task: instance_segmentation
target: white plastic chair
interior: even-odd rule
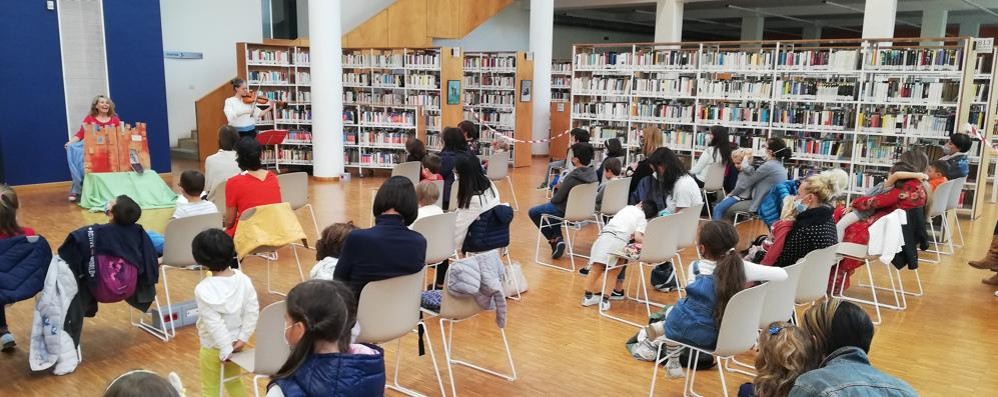
[[[266,282],[268,293],[282,296],[286,296],[286,294],[273,289],[271,283],[271,269],[274,261],[278,260],[277,251],[285,246],[261,246],[239,259],[240,265],[245,262],[247,257],[254,256],[264,259],[267,263],[267,277]],[[297,266],[301,281],[305,281],[304,273],[301,264],[299,256],[297,253],[297,247],[300,246],[304,248],[309,248],[303,244],[295,243],[285,245],[291,248]],[[257,208],[250,208],[243,212],[240,217],[240,222],[245,222],[255,215]],[[298,222],[297,217],[292,217],[294,222]]]
[[[947,234],[951,252],[954,252],[953,246],[962,248],[965,241],[964,238],[959,220],[958,211],[960,208],[960,196],[966,183],[967,177],[962,177],[953,180],[953,184],[950,189],[949,197],[946,208],[946,213],[951,214],[954,223],[956,227],[957,233],[960,237],[960,244],[956,244],[952,241],[954,237],[950,229],[948,222],[949,216],[944,216],[944,223],[947,223],[947,231],[951,232]]]
[[[444,180],[439,180],[435,181],[430,181],[437,186],[438,197],[436,201],[435,205],[445,210],[447,210],[443,208],[443,202]]]
[[[160,272],[165,294],[167,311],[172,315],[172,299],[170,293],[167,270],[187,269],[198,264],[192,254],[192,242],[199,233],[205,230],[222,228],[222,218],[220,213],[213,213],[174,219],[168,223],[164,235],[164,243],[163,254],[160,261]],[[170,321],[170,337],[175,336],[175,328],[174,321]]]
[[[575,254],[571,234],[572,229],[577,230],[590,221],[596,222],[598,228],[599,222],[598,216],[595,212],[595,198],[598,185],[594,181],[593,183],[577,185],[569,192],[565,214],[561,217],[549,214],[543,214],[540,220],[540,226],[538,227],[535,251],[535,262],[541,265],[564,271],[575,272],[575,256],[587,258],[586,256]],[[546,227],[558,227],[564,229],[563,235],[565,239],[567,253],[571,264],[571,268],[566,268],[541,261],[539,254],[541,241],[546,240],[540,230]]]
[[[725,172],[725,165],[718,163],[708,166],[703,188],[701,190],[704,203],[709,203],[708,197],[708,193],[720,193],[720,198],[726,195],[723,187]],[[712,219],[710,205],[707,205],[707,219]]]
[[[694,367],[701,353],[714,355],[719,361],[731,359],[737,354],[747,351],[753,347],[757,338],[757,329],[768,285],[768,283],[740,291],[731,298],[726,306],[722,318],[718,327],[719,331],[716,345],[713,350],[705,349],[684,344],[680,342],[669,340],[670,342],[684,346],[690,349],[691,353],[685,374],[683,395],[699,395],[693,390],[696,374]],[[656,359],[653,369],[652,379],[648,396],[653,396],[659,367],[665,358]],[[721,382],[721,387],[724,397],[728,396],[724,372],[721,365],[717,366]],[[661,357],[661,351],[665,342],[659,343],[657,357]]]
[[[231,354],[229,360],[247,372],[253,374],[253,388],[255,397],[259,397],[258,381],[276,374],[287,359],[290,354],[290,349],[284,339],[284,316],[286,312],[286,301],[280,301],[271,304],[261,310],[256,329],[256,340],[254,348]],[[225,382],[241,378],[242,373],[229,378],[225,378],[225,366],[223,362],[220,372],[219,396],[223,395]]]
[[[930,237],[935,248],[926,251],[936,254],[936,260],[922,259],[918,260],[930,263],[940,263],[941,259],[941,254],[951,255],[953,252],[950,244],[950,252],[943,252],[940,247],[944,244],[941,240],[947,228],[948,229],[945,217],[949,202],[952,188],[961,188],[955,185],[956,180],[941,183],[932,193],[931,206],[926,208],[926,212],[925,217],[930,229]],[[937,235],[933,221],[937,217],[942,217],[939,233]],[[951,236],[948,240],[952,240]]]
[[[419,184],[421,168],[421,162],[417,161],[413,161],[396,164],[392,169],[391,176],[403,176],[409,179],[414,187],[418,182]]]
[[[358,304],[357,318],[361,331],[356,341],[364,343],[381,344],[395,340],[397,344],[395,367],[392,384],[386,383],[386,388],[412,396],[421,396],[423,395],[400,385],[398,381],[401,358],[401,338],[421,328],[424,334],[429,335],[425,323],[420,320],[420,309],[422,286],[425,274],[425,268],[417,273],[368,283],[363,287]],[[429,336],[426,341],[441,395],[445,395],[443,383]]]
[[[605,225],[606,219],[612,217],[619,211],[627,206],[628,196],[631,177],[621,178],[615,180],[607,181],[603,193],[599,214],[600,223]]]
[[[795,299],[796,305],[804,305],[808,304],[813,305],[816,301],[827,297],[828,280],[832,269],[836,264],[836,253],[838,249],[838,244],[836,244],[825,248],[811,251],[798,261],[804,264],[798,283]],[[798,318],[795,306],[794,320]]]
[[[681,297],[684,290],[684,285],[687,281],[685,274],[686,269],[681,257],[680,253],[687,248],[693,248],[699,259],[700,253],[696,246],[698,236],[700,217],[701,212],[706,204],[700,204],[680,210],[678,214],[682,219],[678,227],[677,251],[675,257],[674,268],[677,275],[677,285]]]
[[[764,332],[770,324],[774,322],[791,320],[794,316],[795,310],[795,298],[802,272],[806,266],[805,262],[799,261],[793,265],[784,268],[788,275],[787,279],[780,281],[769,281],[762,308],[758,328]],[[725,363],[726,371],[740,373],[750,376],[757,376],[754,372],[731,367],[731,362],[743,368],[754,369],[754,365],[744,364],[732,358]]]
[[[500,181],[504,179],[508,182],[513,199],[514,205],[514,210],[518,211],[518,204],[513,183],[509,174],[509,153],[503,152],[497,152],[487,157],[486,175],[491,181],[496,182]]]
[[[218,212],[224,214],[226,211],[226,198],[225,191],[226,181],[222,181],[212,188],[207,197],[207,200],[213,202],[218,210]]]
[[[426,239],[427,243],[425,258],[425,264],[429,267],[433,267],[435,271],[439,271],[436,266],[446,260],[455,256],[455,228],[457,212],[450,212],[430,216],[416,220],[411,226],[412,230],[418,232]]]
[[[294,211],[296,211],[301,208],[307,207],[312,218],[317,240],[321,237],[313,207],[309,202],[309,197],[308,174],[305,172],[297,172],[278,175],[278,180],[280,187],[282,197],[282,201],[289,203]]]
[[[442,342],[444,346],[446,363],[453,397],[457,396],[456,385],[453,372],[453,365],[462,365],[511,382],[517,379],[516,371],[507,337],[503,328],[498,328],[511,370],[511,374],[504,374],[467,361],[460,360],[453,358],[453,338],[454,332],[453,325],[473,317],[485,310],[471,297],[458,297],[451,294],[447,288],[449,273],[445,278],[445,287],[442,293],[442,299],[439,313],[423,308],[423,312],[431,316],[438,316],[440,325]],[[481,255],[497,255],[494,251]],[[462,266],[458,262],[451,266]]]

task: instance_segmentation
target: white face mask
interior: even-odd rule
[[[948,145],[944,145],[943,144],[942,149],[943,154],[947,155],[950,154],[951,151],[949,146]]]
[[[293,350],[294,346],[294,345],[289,342],[287,338],[287,331],[295,325],[293,324],[291,325],[286,325],[284,329],[284,331],[282,335],[284,342],[287,346]],[[286,321],[285,324],[287,324]]]

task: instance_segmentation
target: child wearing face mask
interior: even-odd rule
[[[198,283],[195,289],[195,298],[199,314],[197,326],[201,346],[199,355],[203,396],[219,396],[220,366],[224,361],[226,377],[233,377],[241,372],[239,365],[227,361],[232,354],[243,349],[255,330],[259,314],[259,305],[255,289],[250,279],[240,271],[230,267],[236,255],[233,239],[220,229],[208,229],[198,234],[192,242],[192,253],[197,263],[209,269],[212,275]],[[230,397],[247,396],[246,391],[240,379],[226,380],[225,387]]]
[[[384,350],[376,345],[351,343],[356,336],[357,306],[352,289],[339,281],[311,280],[297,285],[288,293],[284,337],[292,350],[291,354],[268,385],[267,397],[300,396],[330,397],[353,396],[383,396],[385,384]]]

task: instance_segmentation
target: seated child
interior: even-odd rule
[[[586,307],[599,304],[601,310],[608,310],[610,306],[609,296],[604,295],[603,286],[598,286],[602,281],[604,271],[606,271],[608,279],[616,279],[623,267],[606,270],[607,265],[615,265],[619,258],[610,254],[622,251],[632,239],[638,243],[643,242],[643,236],[648,220],[654,218],[658,212],[657,206],[653,200],[648,200],[622,209],[605,225],[593,244],[591,249],[590,260],[591,269],[586,277],[586,288],[581,305]]]
[[[333,276],[338,259],[342,251],[343,245],[348,234],[356,228],[351,220],[345,223],[335,223],[325,228],[316,244],[316,258],[317,262],[310,272],[310,279],[333,280]]]
[[[146,370],[131,370],[117,377],[109,384],[102,397],[146,397],[150,396],[163,397],[181,397],[185,395],[182,384],[179,377],[173,372],[170,373],[168,380],[159,375],[154,372]]]
[[[923,180],[928,178],[928,176],[913,168],[906,162],[897,162],[889,171],[888,177],[885,181],[878,184],[869,189],[863,197],[874,197],[887,192],[894,188],[899,184],[911,179],[918,179]],[[852,206],[844,208],[845,210],[840,218],[836,223],[837,235],[840,242],[843,240],[846,229],[854,223],[867,219],[877,212],[876,208],[863,211],[856,210]]]
[[[288,293],[284,337],[291,348],[292,353],[277,373],[271,376],[267,396],[379,396],[384,394],[385,380],[385,366],[383,349],[375,345],[354,343],[357,317],[357,304],[352,290],[340,281],[310,280],[297,285]]]
[[[444,181],[443,176],[440,174],[442,161],[439,155],[433,153],[429,153],[421,160],[422,166],[420,180],[435,181]]]
[[[609,181],[619,179],[622,171],[622,165],[619,158],[612,157],[605,160],[603,164],[603,180],[599,185],[597,189],[597,193],[595,205],[595,208],[598,212],[601,208],[604,191]]]
[[[736,191],[741,186],[748,184],[751,176],[754,172],[755,168],[752,164],[753,150],[749,148],[746,148],[737,150],[732,153],[732,161],[739,172],[735,187]],[[736,203],[740,201],[749,199],[752,197],[745,197],[750,193],[751,189],[746,189],[742,196],[738,196],[730,195],[726,197],[714,207],[712,214],[712,220],[721,220],[729,208]]]
[[[948,171],[945,176],[950,180],[965,177],[969,174],[969,161],[966,153],[972,148],[972,141],[969,135],[962,133],[953,133],[944,146],[944,151],[948,154],[939,159],[948,162]]]
[[[933,192],[941,184],[949,180],[946,176],[949,171],[949,163],[943,160],[936,160],[931,162],[927,168],[926,173],[928,177],[928,182]]]
[[[186,202],[178,202],[171,219],[175,219],[206,214],[217,213],[218,209],[214,203],[202,199],[201,196],[205,186],[205,176],[196,170],[188,170],[181,174],[180,181],[178,185]]]
[[[757,373],[752,383],[746,383],[740,386],[738,397],[756,397],[787,396],[794,385],[796,379],[802,374],[818,367],[820,359],[815,342],[810,333],[803,329],[787,322],[774,322],[760,333],[758,343],[758,354],[756,355],[755,366]]]
[[[419,205],[416,220],[433,215],[442,214],[443,210],[436,204],[440,196],[440,192],[437,184],[425,181],[417,184],[416,189],[417,200]]]
[[[201,346],[199,356],[203,396],[219,396],[220,366],[224,361],[226,378],[241,374],[240,366],[227,361],[232,354],[243,350],[255,330],[259,314],[259,304],[256,291],[250,279],[240,271],[230,267],[234,262],[236,254],[232,238],[220,229],[209,229],[197,234],[192,243],[192,253],[197,263],[208,268],[212,273],[196,285],[194,293],[199,316],[196,324]],[[240,379],[234,379],[224,384],[229,396],[246,396],[246,391]]]

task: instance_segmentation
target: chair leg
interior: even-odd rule
[[[959,216],[956,210],[954,208],[953,213],[954,223],[955,223],[958,234],[960,238],[960,243],[955,246],[962,248],[965,243],[964,235],[963,235],[962,231],[962,227],[960,224],[959,220]]]
[[[456,388],[453,375],[453,364],[461,365],[510,381],[515,381],[517,377],[514,364],[513,363],[511,351],[504,330],[500,328],[499,332],[503,342],[510,365],[511,371],[510,375],[503,374],[477,365],[466,361],[458,360],[453,358],[453,336],[454,332],[453,327],[454,323],[459,322],[464,320],[451,320],[440,318],[442,340],[445,345],[445,351],[448,367],[448,374],[451,382],[452,392],[452,396],[457,396]],[[445,320],[449,325],[445,337],[444,326]]]
[[[295,259],[298,270],[300,276],[300,280],[304,283],[305,279],[303,271],[299,257],[297,253],[296,246],[296,244],[291,244],[290,247],[292,249],[293,255]]]
[[[642,325],[616,316],[611,315],[606,311],[603,310],[602,305],[597,304],[598,315],[604,317],[621,322],[640,328],[642,327]],[[616,265],[611,267],[609,264],[603,273],[602,280],[602,286],[601,293],[606,290],[608,279],[608,271],[612,268],[623,267],[622,271],[627,271],[625,270],[629,267],[625,265]],[[648,317],[650,317],[650,307],[646,304],[646,309]]]
[[[873,288],[873,284],[872,271],[870,267],[869,261],[866,261],[865,267],[867,268],[868,277],[871,287],[871,292],[873,301],[877,316],[877,321],[873,324],[880,324],[882,320],[880,308],[878,301],[876,290]]]
[[[448,334],[446,331],[445,323],[446,319],[441,318],[439,321],[441,334],[442,343],[444,347],[445,357],[445,362],[447,366],[447,371],[452,392],[453,397],[457,396],[455,380],[454,380],[450,346],[448,339]],[[453,331],[451,327],[451,335]]]
[[[312,218],[314,227],[316,234],[316,241],[321,238],[321,234],[317,223],[317,219],[315,215],[314,210],[311,204],[307,204],[304,206],[308,207],[310,214]]]
[[[657,374],[661,361],[660,357],[664,342],[658,344],[658,347],[656,355],[653,361],[653,371],[650,386],[649,393],[649,397],[654,397],[654,393],[655,387],[657,380]],[[684,395],[686,390],[684,384]]]
[[[725,378],[724,371],[722,370],[720,364],[718,367],[718,371],[720,378],[721,386],[723,394],[724,397],[727,397],[728,395],[726,384],[726,380]],[[697,351],[697,355],[699,355],[699,351]],[[691,386],[691,392],[692,390],[692,384]]]
[[[430,334],[428,329],[425,323],[421,321],[417,325],[417,327],[422,327],[423,333],[426,337],[427,349],[429,350],[434,369],[434,373],[437,379],[438,385],[442,396],[446,396],[445,390],[440,372],[435,356],[432,345]]]
[[[707,197],[707,193],[705,190],[701,190],[703,201],[707,211],[707,218],[708,220],[712,219],[710,204],[708,201]]]
[[[517,211],[519,209],[517,197],[516,198],[514,186],[511,179],[511,176],[507,175],[506,178],[509,185],[514,204],[514,210]]]
[[[938,264],[941,260],[941,255],[939,251],[939,245],[937,241],[936,242],[935,231],[934,226],[930,218],[927,222],[930,228],[930,233],[933,239],[932,243],[937,248],[933,250],[926,250],[926,252],[931,252],[936,254],[936,259],[932,260],[919,257],[919,261],[930,263],[934,263]]]
[[[160,327],[157,328],[150,323],[146,323],[144,317],[146,313],[141,313],[138,322],[134,321],[134,312],[129,308],[129,320],[132,325],[154,336],[164,342],[168,342],[170,339],[170,334],[167,328],[166,322],[163,318],[163,312],[157,296],[152,303],[154,304],[159,317]],[[171,324],[172,322],[172,315],[171,317]]]
[[[546,227],[564,227],[566,221],[559,219],[554,222],[551,221],[551,217],[545,213],[541,218],[539,227],[535,249],[535,263],[544,266],[567,272],[574,272],[575,270],[574,256],[572,256],[570,235],[565,232],[566,240],[566,250],[571,260],[571,268],[567,268],[550,263],[541,261],[539,254],[539,250],[542,239],[546,240],[541,230]]]
[[[166,304],[167,310],[170,314],[170,330],[169,337],[176,337],[175,322],[172,316],[173,312],[172,303],[170,295],[168,279],[167,274],[167,269],[170,266],[160,266],[161,272],[161,277],[163,281],[165,298],[166,298]],[[161,315],[162,318],[162,312]]]

